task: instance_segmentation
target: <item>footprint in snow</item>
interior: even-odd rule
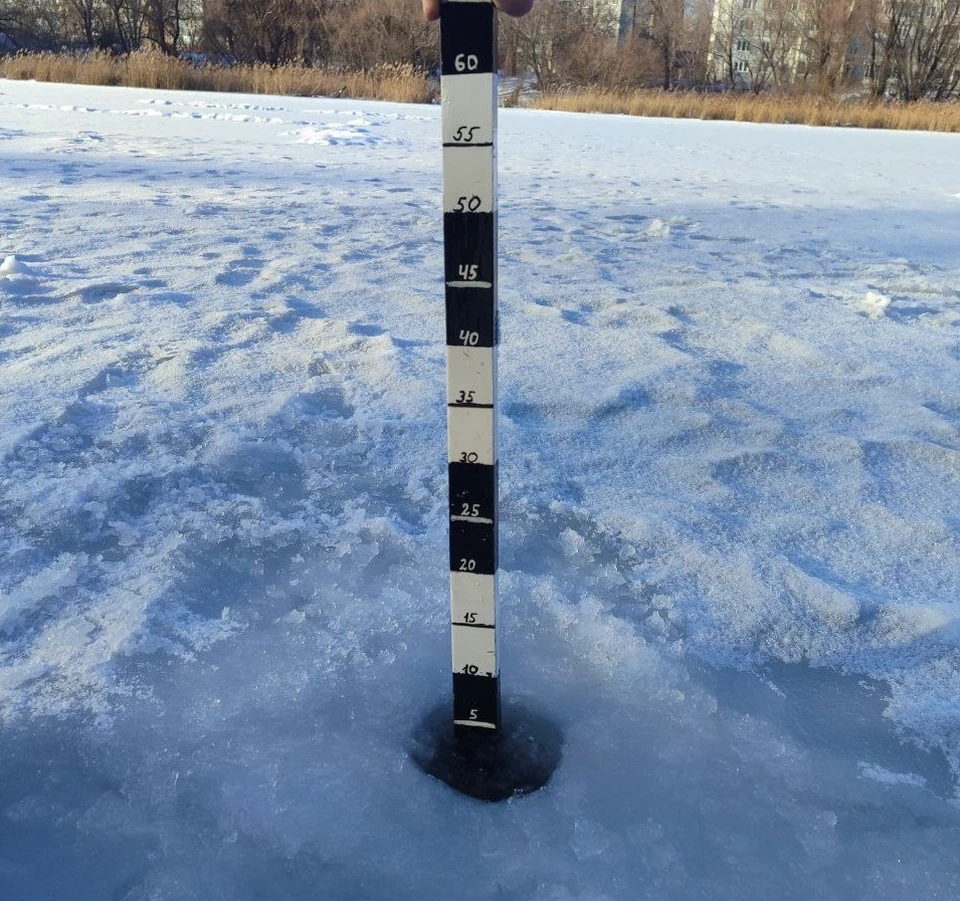
[[[225,270],[217,275],[215,280],[217,284],[235,287],[245,287],[255,280],[260,273],[266,262],[262,259],[250,257],[228,263]]]

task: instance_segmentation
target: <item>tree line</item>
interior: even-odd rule
[[[905,100],[953,98],[960,90],[960,0],[549,0],[540,0],[532,13],[521,19],[500,18],[501,65],[506,74],[529,75],[541,91],[581,86],[617,91],[641,87],[802,91],[829,94],[851,91]],[[410,65],[427,74],[438,64],[437,25],[425,22],[416,0],[0,0],[0,50],[49,49],[76,52],[94,48],[125,54],[150,47],[168,55],[203,54],[200,58],[222,63],[292,64],[363,69],[384,65]]]
[[[943,100],[956,96],[960,87],[960,0],[716,0],[711,37],[714,77],[731,82],[742,80],[755,90],[801,88],[826,95],[857,88],[867,89],[872,96],[906,100]]]
[[[365,68],[384,63],[418,63],[428,69],[438,57],[436,26],[424,22],[419,5],[409,0],[0,0],[0,49],[83,51],[96,49],[128,54],[149,47],[168,54],[201,54],[219,63],[303,64],[308,66],[331,65]]]

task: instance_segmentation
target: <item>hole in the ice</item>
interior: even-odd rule
[[[546,718],[514,702],[506,702],[503,708],[502,729],[498,732],[454,730],[451,704],[444,704],[429,712],[412,737],[411,757],[420,769],[459,792],[479,800],[495,802],[534,792],[545,786],[559,765],[562,755],[563,735],[558,726]]]

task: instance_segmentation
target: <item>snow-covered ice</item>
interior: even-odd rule
[[[501,116],[502,649],[504,690],[553,719],[566,735],[562,765],[544,791],[497,806],[464,799],[420,773],[408,758],[412,728],[448,691],[444,374],[439,109],[356,101],[202,95],[0,81],[0,900],[497,899],[532,901],[951,899],[960,897],[960,317],[960,136],[594,117],[506,109]]]

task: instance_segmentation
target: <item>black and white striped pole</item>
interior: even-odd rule
[[[440,17],[442,82],[443,210],[447,372],[450,586],[453,699],[452,712],[446,703],[427,718],[416,738],[413,757],[423,769],[459,791],[481,800],[494,801],[533,791],[546,784],[559,762],[562,736],[551,723],[516,704],[508,705],[502,722],[498,644],[498,511],[497,394],[498,296],[497,117],[498,95],[496,21],[493,0],[442,0]]]
[[[495,14],[491,0],[448,0],[441,7],[443,194],[446,311],[451,598],[454,723],[458,732],[501,729],[497,623],[497,568],[498,534],[497,509],[497,193],[496,158],[497,91]]]

